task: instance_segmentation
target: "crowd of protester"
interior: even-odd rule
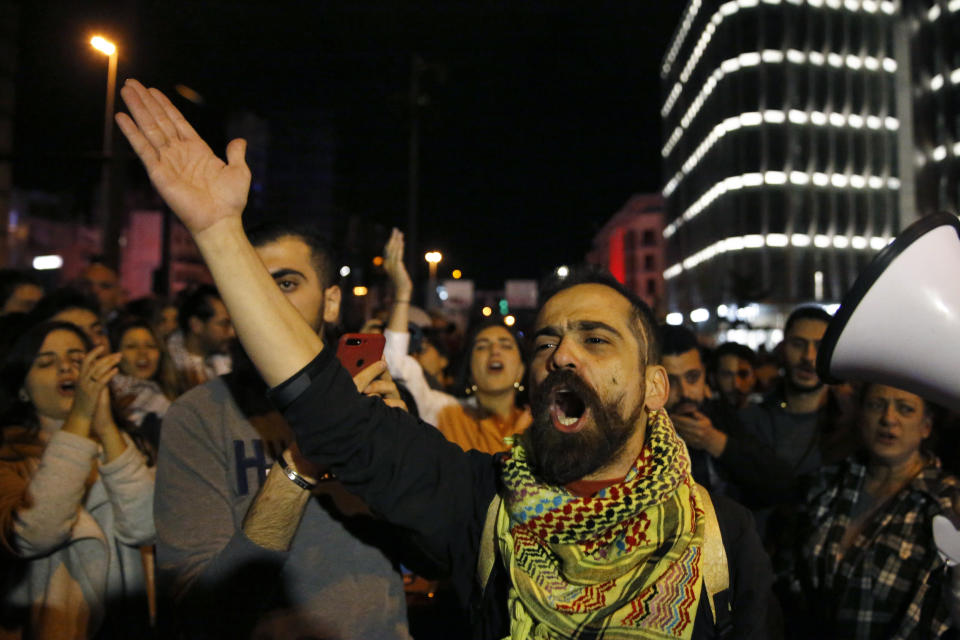
[[[324,351],[294,377],[263,373],[264,354],[235,338],[252,332],[253,317],[231,316],[229,297],[210,284],[189,287],[170,300],[154,297],[125,301],[118,272],[95,256],[77,281],[49,292],[29,271],[2,270],[0,280],[0,638],[403,638],[500,637],[507,628],[511,638],[605,637],[606,625],[631,621],[618,610],[579,619],[571,602],[609,590],[624,590],[623,577],[643,583],[642,599],[660,602],[676,589],[705,592],[695,611],[665,608],[666,617],[683,612],[682,633],[671,621],[649,620],[650,637],[863,638],[936,638],[956,636],[960,625],[960,574],[937,552],[930,526],[938,513],[960,523],[957,417],[910,392],[874,383],[826,385],[814,365],[830,316],[819,306],[800,306],[789,315],[777,348],[759,353],[733,341],[718,344],[684,327],[655,325],[648,309],[608,276],[583,269],[548,287],[535,331],[477,317],[469,328],[412,306],[418,294],[403,265],[403,235],[394,229],[384,248],[383,277],[390,286],[389,307],[355,327],[342,326],[332,244],[307,226],[274,222],[247,230],[252,249],[272,279],[312,337],[332,344],[339,333],[361,330],[385,334],[384,359],[355,374],[352,385],[324,373]],[[636,336],[632,371],[616,370],[622,380],[646,380],[639,404],[655,400],[635,456],[614,481],[593,479],[589,463],[631,446],[631,424],[609,410],[577,373],[580,361],[627,358],[627,334]],[[568,545],[564,530],[604,515],[626,519],[632,528],[599,555],[625,559],[612,570],[594,556],[599,531]],[[719,550],[721,581],[707,568],[693,579],[679,571],[686,557],[664,546],[654,564],[639,541],[694,540],[705,556]],[[308,408],[329,423],[332,435],[320,444],[302,430],[303,394],[319,384],[326,395]],[[564,448],[556,433],[575,428],[589,413],[601,436]],[[545,547],[514,527],[545,512]],[[633,393],[615,378],[591,383],[622,389],[616,409]],[[621,494],[654,501],[635,514]],[[645,477],[681,477],[669,492]],[[491,494],[465,505],[463,487]],[[585,312],[605,314],[603,321],[567,320]],[[528,394],[546,358],[550,375]],[[508,471],[494,481],[490,459]],[[410,505],[443,505],[439,513]]]

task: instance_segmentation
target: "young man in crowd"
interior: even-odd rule
[[[0,316],[12,313],[29,313],[44,295],[44,289],[40,280],[28,271],[13,269],[0,269]]]
[[[713,354],[713,375],[718,393],[727,404],[736,409],[743,409],[752,401],[757,380],[755,373],[756,361],[756,354],[748,346],[733,342],[727,342],[720,345]]]
[[[668,375],[670,391],[666,407],[672,422],[689,449],[694,478],[712,492],[727,495],[749,506],[757,507],[771,504],[781,497],[789,482],[772,448],[745,432],[735,409],[719,398],[711,398],[706,379],[706,373],[696,336],[685,327],[662,325],[659,330],[662,357],[661,361]]]
[[[388,532],[335,480],[318,481],[321,473],[297,455],[291,430],[266,397],[267,388],[241,350],[234,359],[234,371],[191,390],[174,403],[164,418],[158,467],[155,516],[158,534],[158,562],[162,591],[171,595],[179,637],[337,638],[359,640],[370,638],[408,640],[403,583],[390,561],[371,541]],[[273,223],[250,231],[251,242],[279,289],[315,333],[338,317],[341,290],[334,282],[334,267],[324,241],[311,229]],[[353,380],[366,395],[383,395],[388,404],[399,406],[394,387],[364,371]],[[229,616],[209,615],[215,611],[231,611]]]
[[[123,292],[120,286],[118,273],[104,262],[102,256],[93,256],[81,275],[80,281],[98,300],[104,322],[111,322],[117,315],[123,303]]]
[[[229,143],[226,164],[218,159],[161,93],[129,80],[121,92],[137,123],[123,113],[117,119],[162,196],[193,235],[234,318],[240,338],[283,412],[305,457],[317,465],[329,465],[346,487],[389,521],[416,531],[422,544],[446,561],[459,596],[470,605],[475,638],[592,637],[658,637],[713,638],[732,625],[732,638],[768,638],[771,571],[746,510],[720,496],[715,501],[692,481],[686,450],[662,409],[669,392],[649,308],[611,278],[566,279],[564,288],[546,297],[536,322],[536,352],[530,367],[535,421],[514,448],[499,457],[461,450],[433,429],[405,413],[362,397],[331,351],[278,290],[244,234],[240,221],[250,183],[242,139]]]
[[[230,316],[216,288],[210,285],[200,285],[184,297],[178,311],[178,329],[169,338],[167,344],[174,365],[188,389],[231,371],[232,366],[230,352],[236,336]]]

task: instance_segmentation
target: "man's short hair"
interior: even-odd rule
[[[725,342],[716,349],[713,355],[714,369],[722,357],[729,356],[733,356],[748,363],[752,369],[757,367],[757,355],[750,347],[736,342]]]
[[[313,266],[318,276],[322,290],[326,289],[336,283],[335,276],[337,272],[335,267],[333,251],[325,236],[317,229],[313,225],[291,221],[275,220],[260,223],[253,226],[246,232],[250,243],[255,247],[261,247],[285,237],[294,237],[304,242],[310,250]]]
[[[26,270],[5,268],[0,270],[0,308],[2,308],[18,288],[23,285],[33,285],[43,288],[41,281],[36,275]]]
[[[31,313],[32,321],[38,323],[48,320],[60,312],[70,309],[84,309],[90,311],[99,317],[101,313],[99,302],[96,297],[89,293],[72,287],[63,287],[53,291],[40,300]]]
[[[802,320],[814,320],[823,322],[829,324],[832,319],[831,315],[825,311],[822,307],[813,305],[805,305],[794,309],[789,316],[786,322],[784,330],[784,334],[788,333],[796,322]]]
[[[700,346],[694,333],[683,326],[661,325],[658,329],[658,334],[660,345],[661,357],[666,356],[675,356],[683,354],[693,350],[699,350]]]
[[[574,267],[564,279],[554,275],[540,287],[543,294],[541,308],[550,298],[567,289],[584,284],[597,284],[609,287],[627,299],[631,305],[633,322],[629,323],[641,348],[641,358],[645,366],[659,362],[660,358],[659,343],[656,330],[657,323],[649,306],[637,295],[625,287],[604,268],[592,265]]]
[[[209,321],[215,314],[215,310],[213,306],[213,300],[221,300],[218,290],[213,285],[200,284],[189,290],[182,298],[178,311],[178,326],[186,337],[190,332],[190,319],[196,317],[205,322]]]

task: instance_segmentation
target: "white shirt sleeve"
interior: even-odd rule
[[[420,364],[412,357],[407,354],[410,337],[409,333],[386,330],[384,334],[386,339],[384,354],[391,375],[397,382],[402,382],[414,398],[421,419],[431,425],[436,425],[439,412],[446,407],[458,403],[457,398],[449,394],[431,388],[427,382]]]

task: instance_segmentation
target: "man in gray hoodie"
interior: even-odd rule
[[[231,374],[210,381],[188,392],[173,404],[164,418],[159,456],[155,510],[158,533],[158,563],[162,594],[170,598],[178,632],[189,637],[249,637],[272,638],[315,637],[359,640],[373,638],[408,640],[402,580],[380,548],[386,526],[369,515],[363,504],[297,454],[289,427],[265,397],[266,386],[242,352]],[[256,250],[281,291],[317,333],[338,317],[340,296],[329,254],[321,239],[311,230],[274,224],[250,231]],[[391,381],[374,378],[382,370],[377,365],[359,373],[354,381],[363,393],[382,396],[387,404],[399,405],[396,388]]]

